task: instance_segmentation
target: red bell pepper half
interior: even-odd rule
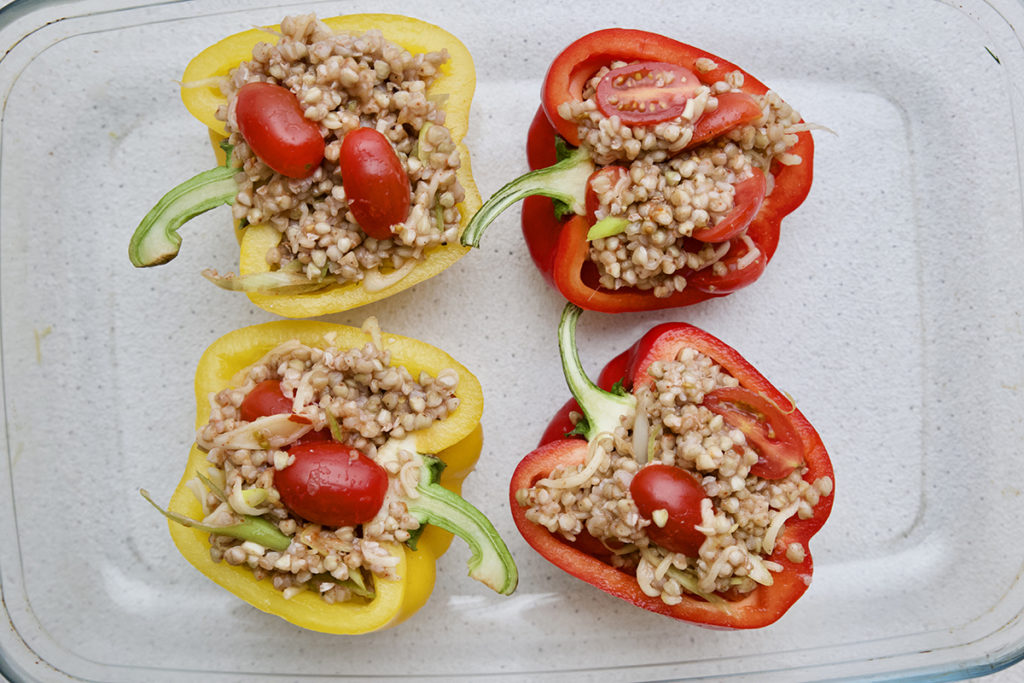
[[[562,407],[548,426],[537,449],[526,456],[515,469],[510,484],[510,504],[515,524],[527,542],[554,565],[598,588],[646,610],[711,628],[742,629],[765,627],[779,619],[810,586],[814,564],[807,544],[829,517],[835,495],[822,495],[809,518],[789,517],[776,540],[773,551],[763,558],[781,566],[781,571],[773,571],[771,585],[758,585],[752,592],[699,596],[684,591],[680,604],[670,605],[643,592],[633,574],[610,565],[611,550],[584,531],[573,542],[526,518],[526,509],[520,502],[521,491],[550,476],[555,468],[583,464],[588,458],[588,442],[619,424],[619,416],[636,405],[634,394],[638,388],[653,381],[647,371],[654,361],[675,359],[682,348],[690,347],[707,356],[740,382],[739,388],[713,391],[704,398],[708,406],[714,394],[721,394],[716,411],[731,425],[759,432],[747,441],[761,456],[754,470],[768,462],[783,469],[763,473],[767,479],[790,473],[795,465],[805,467],[801,477],[808,482],[834,477],[831,461],[818,434],[792,402],[731,347],[706,332],[685,323],[669,323],[656,326],[604,368],[596,386],[584,375],[575,345],[574,328],[581,309],[569,303],[559,329],[559,341],[566,378],[574,398]],[[786,556],[789,544],[800,543],[806,551],[802,561],[795,562]],[[795,449],[797,462],[782,463]],[[572,410],[583,415],[576,423],[569,417]],[[761,441],[766,434],[776,439],[775,443]],[[768,415],[759,411],[768,404]],[[744,418],[753,418],[743,427]]]
[[[546,280],[566,298],[584,309],[606,312],[642,311],[686,306],[730,293],[758,279],[777,248],[781,220],[804,202],[813,178],[813,139],[808,131],[797,132],[797,142],[787,151],[801,159],[799,164],[785,165],[773,160],[768,183],[759,170],[736,184],[734,211],[720,221],[721,229],[694,232],[693,242],[729,243],[724,273],[713,274],[710,268],[682,273],[688,278],[686,288],[658,298],[650,291],[628,286],[610,291],[598,283],[597,269],[590,260],[588,234],[596,219],[586,208],[586,196],[592,175],[599,170],[585,145],[581,147],[576,124],[559,116],[558,105],[582,98],[584,84],[601,69],[617,61],[681,66],[707,86],[738,70],[744,74],[740,91],[717,94],[719,106],[696,120],[687,150],[761,117],[762,111],[754,97],[765,95],[769,88],[730,62],[692,46],[646,31],[613,28],[597,31],[575,41],[555,58],[543,82],[541,104],[527,134],[527,160],[531,171],[498,190],[476,214],[460,238],[464,246],[477,246],[486,227],[505,209],[523,199],[522,228],[532,258]],[[714,69],[701,71],[698,60],[712,60]]]

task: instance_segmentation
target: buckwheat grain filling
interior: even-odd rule
[[[237,377],[235,386],[210,396],[211,418],[197,433],[197,444],[208,452],[208,478],[228,495],[225,503],[196,480],[191,488],[203,504],[204,523],[214,527],[239,523],[243,514],[261,515],[293,540],[283,553],[227,536],[211,534],[211,559],[250,567],[257,580],[267,579],[288,598],[306,589],[318,593],[327,604],[354,599],[350,583],[342,584],[355,575],[364,582],[372,576],[395,579],[393,569],[398,562],[380,543],[406,541],[419,525],[402,502],[416,488],[421,460],[415,452],[402,447],[384,447],[447,417],[457,406],[458,373],[447,368],[434,377],[424,372],[416,379],[404,367],[391,364],[390,352],[369,343],[360,349],[337,349],[329,338],[327,348],[310,347],[295,340],[280,345]],[[287,447],[308,432],[328,429],[330,414],[345,442],[374,460],[388,473],[389,484],[384,504],[371,522],[355,527],[328,528],[305,521],[284,506],[274,485],[274,474],[291,464]],[[247,394],[260,382],[277,379],[285,396],[293,399],[293,413],[310,421],[306,427],[283,436],[265,435],[259,448],[237,448],[237,435],[249,425],[240,415],[240,407]],[[245,492],[259,493],[258,499]]]
[[[311,14],[284,18],[277,44],[259,43],[253,50],[252,59],[241,63],[220,86],[228,101],[216,114],[225,123],[236,160],[242,167],[236,179],[240,187],[233,205],[233,217],[248,224],[271,224],[282,234],[281,243],[266,254],[270,266],[299,268],[313,281],[329,277],[340,283],[362,281],[367,271],[396,269],[420,260],[431,247],[456,240],[461,223],[457,206],[466,196],[455,175],[462,160],[445,122],[445,112],[425,92],[449,57],[445,51],[413,55],[373,30],[361,34],[335,33]],[[238,130],[233,106],[238,89],[250,82],[269,82],[286,87],[296,95],[307,119],[317,122],[325,142],[324,160],[311,176],[297,181],[274,172],[254,155]],[[393,227],[391,239],[372,239],[358,227],[349,210],[337,162],[344,134],[362,126],[375,128],[390,140],[409,178],[413,200],[407,220]]]
[[[629,222],[624,232],[614,236],[590,241],[589,258],[597,267],[600,285],[613,290],[628,286],[650,291],[659,298],[686,289],[686,275],[711,268],[728,254],[729,244],[702,243],[690,238],[696,230],[715,225],[734,209],[734,184],[750,176],[754,167],[765,173],[771,191],[770,167],[774,161],[784,165],[799,164],[801,159],[787,151],[797,142],[796,128],[801,116],[772,91],[756,98],[762,110],[761,117],[706,143],[686,150],[693,133],[693,126],[702,114],[718,108],[718,95],[739,90],[745,77],[741,71],[730,72],[725,79],[699,88],[690,100],[687,108],[678,118],[647,126],[624,125],[617,116],[606,117],[598,108],[595,89],[607,71],[627,65],[619,60],[597,72],[584,88],[582,100],[563,104],[558,111],[564,119],[577,123],[581,146],[586,147],[597,165],[619,164],[628,170],[628,179],[613,185],[605,179],[595,190],[600,204],[594,215],[598,220],[610,216],[625,218]],[[698,70],[708,72],[717,66],[705,58],[697,63]]]
[[[743,594],[772,581],[771,574],[782,568],[765,557],[771,554],[788,518],[809,518],[821,497],[831,495],[832,481],[827,477],[807,482],[803,477],[806,467],[798,467],[787,478],[769,481],[750,474],[750,468],[759,461],[755,450],[746,446],[744,434],[700,404],[705,394],[717,388],[738,386],[738,382],[707,356],[685,347],[673,361],[653,363],[648,370],[655,382],[637,391],[637,411],[624,416],[613,434],[599,435],[590,456],[600,458],[596,473],[580,486],[562,487],[559,480],[583,470],[584,464],[558,468],[536,485],[516,493],[528,519],[573,542],[584,529],[613,551],[610,564],[634,575],[643,592],[670,605],[680,603],[684,594],[708,595],[730,591]],[[699,530],[706,536],[695,558],[668,551],[650,540],[645,529],[651,522],[642,518],[629,492],[631,479],[642,467],[634,450],[633,433],[639,413],[647,423],[650,436],[640,462],[677,466],[697,476],[706,495]],[[802,563],[806,549],[795,542],[786,547],[787,560]]]

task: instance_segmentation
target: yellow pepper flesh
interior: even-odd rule
[[[446,122],[459,151],[461,163],[456,175],[467,196],[458,206],[461,216],[461,232],[482,202],[471,172],[470,154],[462,141],[467,132],[470,107],[476,81],[475,71],[470,53],[456,37],[435,25],[405,16],[382,14],[354,14],[322,20],[335,31],[363,32],[370,29],[380,29],[385,37],[414,54],[447,49],[450,58],[441,68],[440,76],[426,89],[430,98],[443,98]],[[376,291],[366,291],[361,282],[332,286],[320,291],[298,295],[277,295],[248,293],[249,299],[259,307],[284,317],[312,317],[351,309],[395,294],[442,272],[469,251],[456,242],[432,248],[410,273],[391,285]],[[227,103],[218,86],[219,81],[243,61],[251,59],[252,49],[258,42],[271,42],[274,35],[263,29],[253,29],[227,37],[201,52],[188,64],[182,79],[181,95],[186,108],[209,128],[215,152],[219,152],[219,143],[226,133],[223,122],[214,117],[218,107]],[[269,225],[252,225],[241,231],[239,270],[242,275],[270,271],[265,257],[268,250],[279,243],[282,235]]]
[[[208,533],[169,522],[170,533],[181,554],[198,570],[224,588],[254,606],[304,628],[334,634],[360,634],[394,626],[425,605],[434,585],[436,559],[448,549],[453,536],[438,527],[428,526],[419,539],[416,552],[398,543],[386,544],[389,553],[398,558],[395,581],[374,577],[376,593],[372,600],[355,599],[344,603],[327,604],[312,591],[305,591],[287,600],[268,580],[256,581],[249,568],[211,560]],[[459,382],[456,393],[461,403],[448,418],[414,433],[418,452],[435,454],[448,465],[441,479],[442,486],[460,494],[462,482],[479,457],[482,445],[482,431],[479,425],[484,400],[479,382],[466,368],[439,349],[417,340],[386,333],[382,334],[383,347],[392,353],[392,364],[405,366],[415,378],[422,370],[434,375],[446,367],[458,372]],[[260,360],[267,352],[287,340],[298,339],[309,346],[326,346],[325,335],[334,333],[333,344],[339,348],[360,348],[371,341],[371,335],[357,328],[315,321],[277,321],[235,330],[213,343],[201,357],[195,379],[198,430],[210,417],[209,395],[232,385],[238,372]],[[199,472],[205,473],[209,465],[204,452],[193,445],[184,474],[167,506],[172,511],[198,520],[203,517],[201,505],[186,484]]]

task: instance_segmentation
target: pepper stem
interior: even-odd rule
[[[575,331],[582,309],[574,304],[568,303],[564,309],[558,331],[559,347],[564,375],[570,390],[583,412],[586,423],[580,431],[588,441],[603,432],[613,432],[619,425],[621,416],[635,410],[636,400],[633,395],[626,393],[621,394],[608,392],[600,388],[590,380],[582,366],[576,344]]]
[[[416,489],[419,494],[418,498],[405,500],[409,513],[422,524],[433,524],[461,538],[469,545],[471,556],[468,562],[469,575],[501,594],[508,595],[514,591],[518,582],[518,572],[513,559],[504,542],[492,524],[480,511],[458,495],[439,484],[440,473],[446,465],[434,456],[422,455],[423,463],[420,469],[420,479]]]
[[[221,205],[233,203],[238,190],[234,177],[238,169],[225,165],[205,171],[176,186],[164,195],[142,220],[131,237],[129,248],[129,258],[135,267],[145,267],[163,264],[173,259],[178,253],[182,239],[177,230],[186,222],[205,212]]]
[[[463,246],[478,247],[481,236],[488,226],[507,208],[526,197],[534,195],[546,196],[564,203],[575,213],[583,215],[585,211],[585,200],[587,181],[596,168],[586,150],[582,147],[572,151],[566,158],[551,166],[531,171],[509,182],[492,195],[475,214],[461,235],[460,241]]]

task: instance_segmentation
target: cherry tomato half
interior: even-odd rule
[[[265,380],[255,385],[243,400],[240,406],[240,417],[244,420],[250,422],[262,417],[292,412],[293,401],[282,393],[279,380]],[[328,429],[311,431],[298,438],[291,446],[316,441],[331,440],[331,435]]]
[[[616,187],[621,183],[629,182],[629,172],[625,167],[617,165],[608,165],[597,170],[588,178],[585,195],[585,208],[588,219],[591,223],[596,222],[595,212],[600,205],[598,194],[593,185],[596,180],[600,184],[607,182],[610,187]]]
[[[411,189],[408,176],[390,141],[374,128],[363,127],[347,133],[343,139],[338,163],[349,208],[361,229],[370,236],[380,240],[388,239],[392,233],[392,226],[403,221],[408,217],[411,201]]]
[[[703,405],[713,412],[722,416],[726,423],[742,431],[746,437],[748,445],[758,453],[759,460],[751,469],[752,474],[767,479],[778,479],[788,476],[803,460],[803,445],[797,430],[780,408],[763,396],[741,387],[726,387],[712,390],[704,396]]]
[[[695,527],[701,523],[701,501],[707,497],[699,481],[688,472],[673,466],[656,463],[641,468],[631,481],[630,493],[642,517],[653,522],[645,528],[648,537],[665,549],[692,557],[696,556],[706,536]],[[654,521],[654,512],[664,510],[668,515],[664,525],[660,526]]]
[[[734,292],[748,285],[758,279],[766,268],[768,259],[763,249],[758,249],[758,253],[753,260],[746,259],[751,247],[741,237],[734,237],[730,242],[729,252],[720,261],[725,267],[725,273],[715,274],[712,265],[697,272],[687,278],[687,286],[699,291],[719,295]]]
[[[370,521],[381,508],[388,486],[388,475],[382,467],[358,450],[338,442],[319,441],[292,447],[289,452],[295,459],[291,465],[275,473],[274,482],[285,506],[307,521],[331,527],[352,526]]]
[[[611,70],[602,77],[597,86],[596,95],[598,109],[606,116],[617,115],[625,125],[648,125],[676,118],[684,111],[687,102],[702,83],[692,71],[678,65],[663,62],[641,61]]]
[[[325,145],[318,125],[304,116],[300,105],[294,94],[283,86],[261,82],[243,85],[236,94],[235,117],[241,134],[258,158],[276,172],[291,178],[304,178],[312,174],[319,166],[323,158]]]
[[[716,224],[693,232],[693,238],[705,242],[718,243],[727,241],[734,237],[747,228],[759,210],[766,195],[767,183],[763,172],[755,168],[752,174],[734,185],[734,209]]]
[[[283,395],[279,380],[266,380],[256,384],[245,397],[240,406],[240,415],[243,420],[251,422],[261,417],[292,412],[293,401]]]

